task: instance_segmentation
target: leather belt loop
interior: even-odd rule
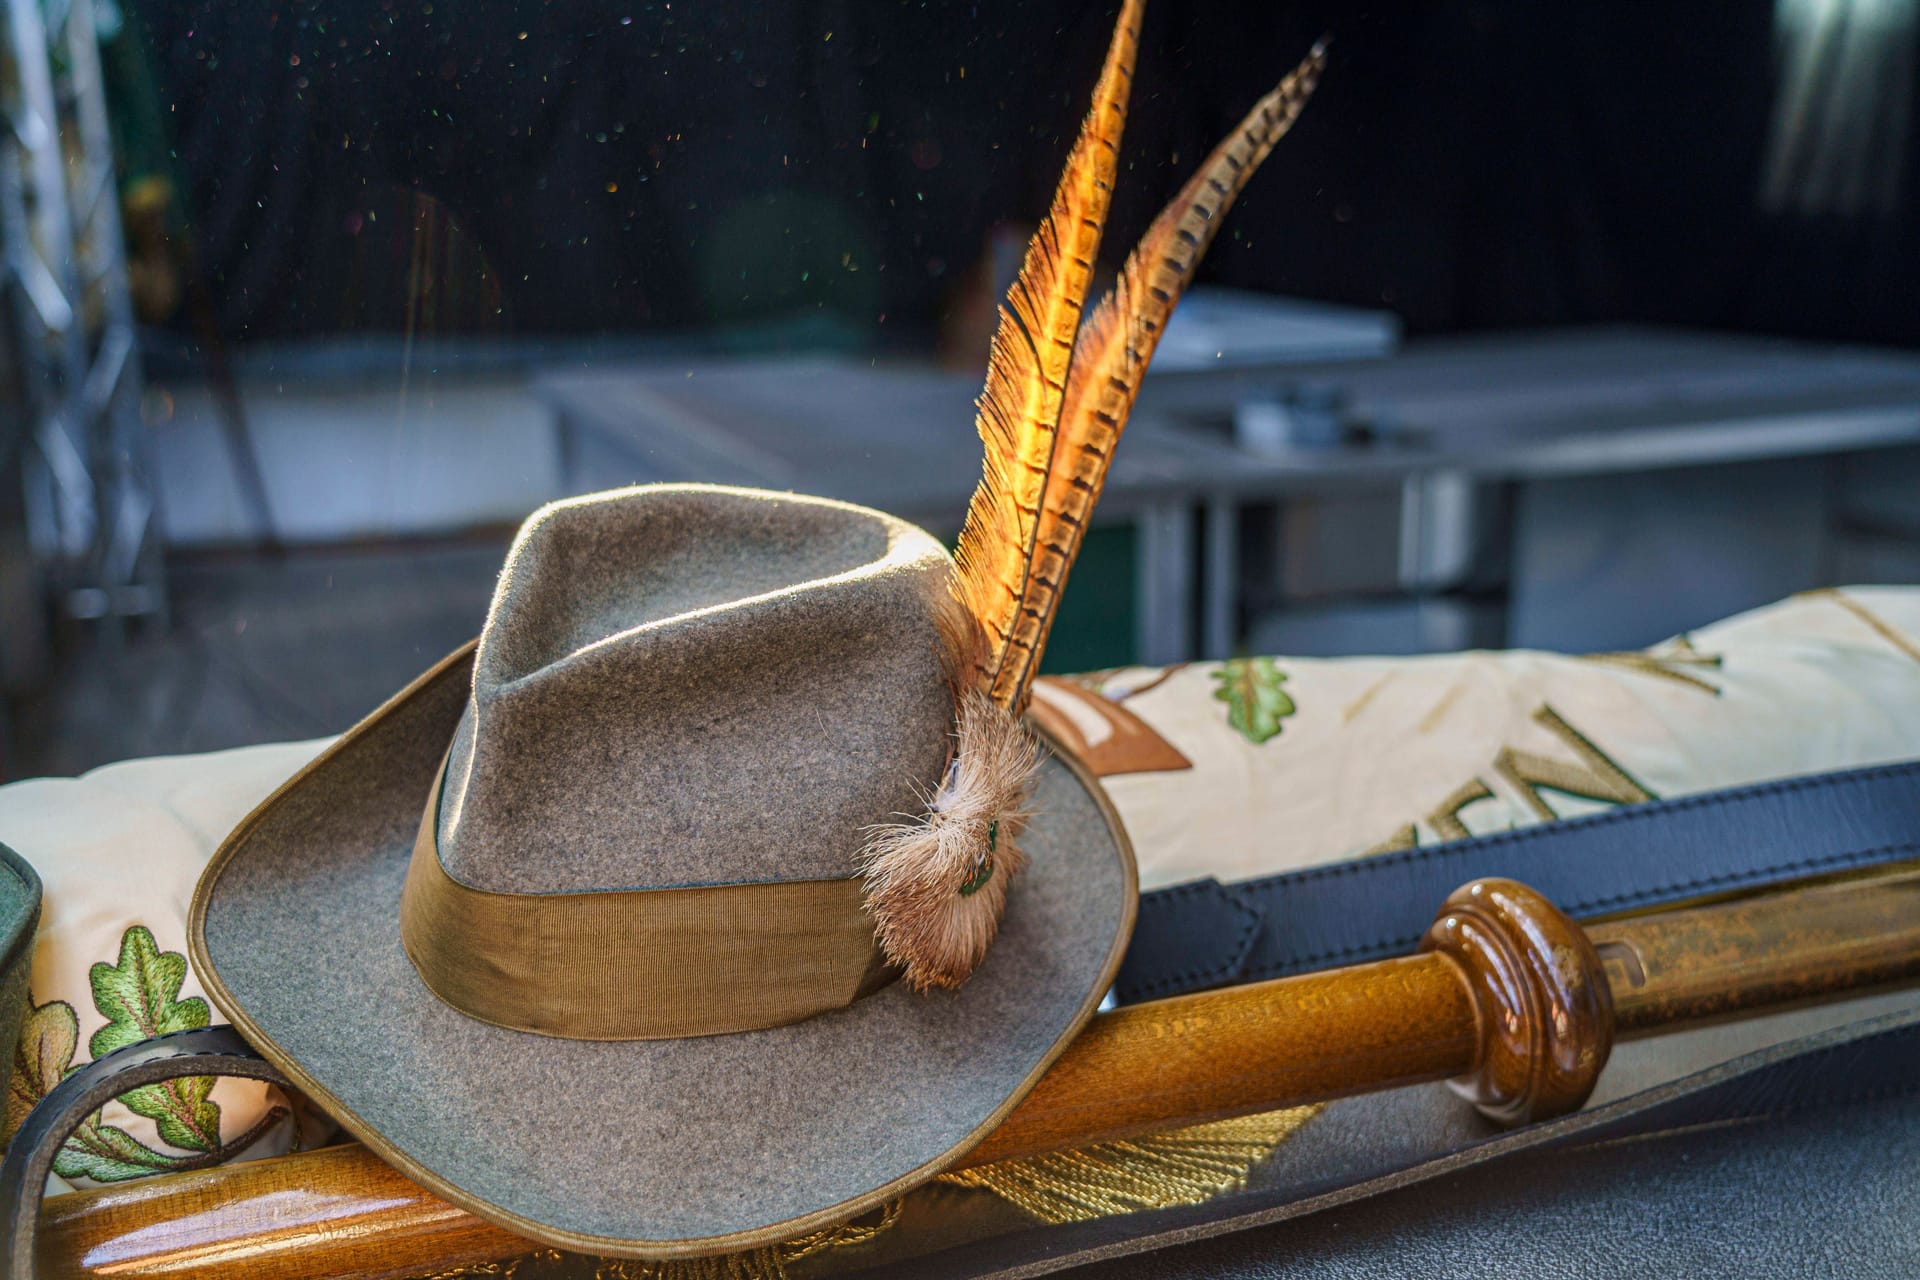
[[[232,1027],[223,1025],[167,1034],[126,1046],[68,1074],[29,1112],[8,1146],[0,1166],[0,1272],[14,1280],[33,1280],[35,1273],[35,1239],[44,1191],[65,1140],[82,1122],[109,1101],[139,1087],[184,1077],[209,1075],[250,1078],[291,1091],[295,1088],[280,1071],[250,1048]]]

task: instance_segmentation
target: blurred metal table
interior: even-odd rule
[[[1545,479],[1664,470],[1774,458],[1805,458],[1920,443],[1920,355],[1770,340],[1630,329],[1556,331],[1417,343],[1385,359],[1208,368],[1194,359],[1150,377],[1109,480],[1101,516],[1136,525],[1137,659],[1148,663],[1227,654],[1241,637],[1240,511],[1250,505],[1370,492],[1394,497],[1393,571],[1403,591],[1437,590],[1463,578],[1484,541],[1485,493]],[[798,359],[545,373],[534,388],[556,411],[568,489],[642,481],[699,480],[801,490],[889,509],[944,534],[956,530],[978,472],[978,444],[971,427],[979,378],[910,365]]]

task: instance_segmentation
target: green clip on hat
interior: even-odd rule
[[[533,516],[511,549],[482,635],[356,727],[240,825],[206,868],[189,919],[192,961],[214,1000],[256,1047],[382,1155],[449,1200],[537,1241],[601,1253],[675,1257],[763,1245],[844,1220],[941,1171],[1011,1110],[1091,1014],[1117,970],[1134,918],[1137,876],[1125,837],[1097,786],[1073,760],[1040,752],[1021,721],[1059,598],[1156,342],[1231,201],[1300,112],[1325,63],[1321,46],[1261,100],[1149,229],[1112,291],[1081,316],[1115,179],[1142,2],[1124,0],[1090,111],[999,323],[977,421],[986,460],[953,560],[930,535],[883,514],[826,500],[703,486],[648,486],[559,503]]]

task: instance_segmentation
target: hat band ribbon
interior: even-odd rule
[[[405,950],[426,986],[443,1002],[486,1023],[561,1038],[608,1041],[679,1038],[756,1030],[787,1024],[844,1007],[888,984],[897,976],[878,948],[858,877],[638,890],[535,894],[490,892],[454,880],[439,860],[436,832],[444,759],[416,838],[401,899],[400,933]]]

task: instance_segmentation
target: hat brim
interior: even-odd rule
[[[424,674],[261,804],[218,848],[196,888],[189,924],[190,956],[206,992],[250,1042],[370,1148],[439,1196],[509,1230],[553,1247],[618,1256],[665,1258],[761,1247],[850,1219],[938,1173],[998,1125],[1071,1041],[1112,984],[1131,932],[1138,896],[1134,857],[1118,818],[1090,774],[1056,750],[1041,765],[1032,819],[1021,841],[1029,857],[988,960],[959,992],[919,995],[898,983],[836,1012],[778,1028],[713,1037],[631,1042],[570,1041],[490,1026],[443,1005],[422,983],[400,946],[398,902],[416,825],[470,689],[471,645]]]

